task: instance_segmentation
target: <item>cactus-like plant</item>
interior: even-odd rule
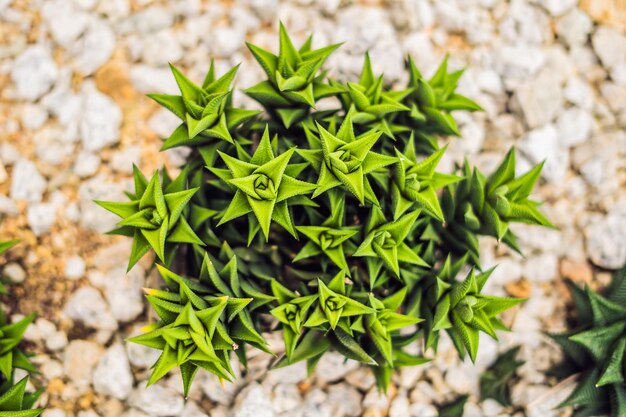
[[[574,417],[607,415],[614,416],[626,416],[626,363],[625,359],[626,345],[626,267],[615,272],[610,286],[600,294],[587,287],[583,290],[571,281],[566,281],[575,307],[575,322],[572,330],[563,334],[551,334],[552,338],[559,344],[565,355],[565,361],[554,369],[553,373],[563,378],[574,374],[579,374],[576,388],[560,406],[574,406]]]
[[[39,390],[33,393],[25,392],[29,377],[27,376],[15,383],[15,370],[20,369],[29,373],[38,372],[30,361],[26,353],[20,349],[20,343],[27,328],[36,316],[32,314],[14,323],[8,322],[2,309],[0,309],[0,417],[38,417],[44,410],[40,408],[32,409],[35,403],[43,391]],[[0,242],[0,255],[19,242],[14,240],[10,241]],[[0,286],[1,293],[5,294],[7,290],[5,286]]]
[[[495,362],[480,376],[480,386],[481,400],[492,398],[505,407],[512,407],[511,394],[511,389],[515,379],[518,368],[525,363],[517,358],[521,346],[516,346],[499,355]]]
[[[201,88],[174,71],[183,97],[151,96],[183,118],[183,124],[164,146],[183,145],[192,148],[186,166],[174,181],[165,172],[149,181],[135,170],[135,191],[126,203],[99,202],[104,207],[123,218],[115,232],[134,237],[130,267],[152,247],[166,288],[147,290],[147,297],[160,319],[143,334],[131,340],[162,350],[149,382],[155,382],[174,367],[181,367],[186,391],[197,369],[204,368],[224,379],[232,378],[229,359],[233,351],[245,366],[248,348],[270,351],[263,333],[281,331],[285,347],[273,365],[282,366],[305,360],[311,370],[330,348],[372,367],[379,389],[386,390],[397,367],[418,365],[428,360],[407,347],[421,337],[423,349],[436,348],[440,329],[450,333],[460,353],[475,358],[479,330],[496,337],[496,330],[505,328],[496,315],[521,301],[484,295],[481,290],[490,273],[480,270],[476,253],[467,255],[477,234],[488,234],[510,243],[509,221],[534,219],[534,223],[549,224],[528,197],[542,166],[515,180],[512,151],[498,171],[488,178],[468,169],[448,175],[436,170],[447,147],[439,147],[437,136],[458,133],[450,113],[454,110],[478,110],[480,106],[454,92],[461,72],[448,73],[446,62],[429,82],[424,79],[410,60],[411,83],[404,89],[396,91],[373,73],[371,60],[367,57],[358,83],[329,80],[321,66],[338,45],[312,50],[311,37],[297,49],[281,24],[278,55],[248,44],[268,78],[244,91],[266,109],[259,116],[233,109],[231,101],[224,98],[235,70],[219,78],[212,70]],[[340,104],[336,109],[316,110],[318,99],[334,96]],[[474,269],[464,281],[456,280],[460,268]],[[215,132],[218,115],[226,120],[221,136]]]

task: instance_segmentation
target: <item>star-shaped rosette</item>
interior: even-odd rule
[[[402,153],[396,149],[399,162],[395,167],[391,191],[394,219],[396,220],[409,209],[416,207],[420,208],[427,214],[442,222],[444,221],[444,216],[440,206],[437,190],[461,180],[463,178],[453,175],[443,174],[435,171],[438,164],[444,154],[447,147],[439,149],[423,160],[418,162],[416,153],[414,136],[412,134]]]
[[[369,305],[376,310],[374,314],[359,317],[358,321],[351,328],[361,330],[367,334],[375,346],[378,351],[383,357],[385,361],[378,361],[379,363],[383,362],[388,366],[394,366],[394,345],[392,336],[400,329],[419,323],[422,319],[415,317],[398,313],[397,311],[401,306],[407,293],[406,287],[398,291],[394,294],[382,300],[377,299],[371,292],[369,295]]]
[[[296,226],[297,230],[310,240],[303,247],[293,260],[295,262],[315,256],[323,254],[347,274],[349,274],[349,268],[346,259],[343,246],[346,241],[357,234],[361,228],[353,226],[350,227],[344,226],[345,195],[332,190],[329,194],[331,217],[322,222],[320,226]]]
[[[476,168],[472,170],[466,162],[463,167],[463,180],[455,184],[448,185],[442,197],[441,206],[448,226],[441,229],[445,240],[455,252],[463,253],[469,252],[474,263],[478,265],[478,256],[479,250],[476,234],[492,236],[503,242],[516,251],[520,252],[516,236],[509,227],[509,223],[518,222],[554,228],[554,226],[538,208],[540,204],[529,198],[532,191],[541,174],[543,163],[537,165],[519,177],[515,177],[515,149],[511,148],[502,162],[494,172],[487,177]]]
[[[363,241],[353,254],[356,257],[369,257],[381,263],[394,273],[396,277],[400,278],[400,262],[428,268],[429,266],[426,262],[417,255],[416,251],[409,247],[405,241],[420,213],[420,210],[416,210],[404,215],[397,220],[392,222],[388,222],[380,208],[373,206],[371,210],[371,214],[367,224],[365,237]]]
[[[334,330],[339,327],[347,333],[352,334],[350,327],[350,318],[356,319],[359,315],[373,314],[375,309],[353,299],[349,295],[347,291],[344,272],[340,270],[327,285],[320,279],[318,279],[318,302],[316,307],[304,324],[305,327],[317,328],[321,326],[328,326]]]
[[[197,192],[199,188],[185,189],[186,179],[186,173],[184,169],[175,181],[169,180],[164,171],[164,187],[157,170],[149,181],[135,166],[133,173],[135,188],[135,193],[126,193],[131,200],[127,202],[116,202],[96,201],[100,206],[122,218],[118,223],[119,227],[109,233],[114,234],[119,234],[133,237],[133,244],[128,267],[128,271],[152,248],[162,262],[169,264],[176,250],[176,244],[181,243],[204,245],[203,241],[195,233],[185,217],[185,209],[193,195]]]
[[[407,112],[411,109],[401,102],[413,91],[408,89],[394,91],[385,89],[383,75],[375,77],[373,71],[369,54],[366,52],[363,68],[358,83],[348,82],[345,88],[347,92],[339,96],[346,111],[354,106],[356,111],[353,117],[353,123],[382,131],[389,138],[394,138],[394,134],[407,131],[408,127],[393,122],[394,115],[400,112]],[[330,83],[338,88],[342,85],[337,82]]]
[[[225,380],[231,380],[233,373],[230,365],[229,352],[237,348],[237,343],[230,337],[222,318],[229,306],[229,297],[200,296],[209,291],[196,281],[185,278],[157,265],[158,270],[166,283],[169,290],[146,289],[146,297],[161,320],[143,329],[145,333],[129,339],[129,341],[163,351],[152,368],[152,373],[148,381],[148,386],[155,383],[176,367],[180,367],[186,396],[198,368],[202,368]]]
[[[302,296],[290,290],[281,284],[276,280],[271,280],[271,286],[272,292],[277,301],[278,305],[269,312],[283,325],[282,328],[286,354],[288,361],[291,361],[293,353],[296,348],[298,340],[302,332],[303,325],[308,315],[310,308],[318,298],[318,294]]]
[[[6,380],[0,387],[0,416],[5,417],[38,417],[44,410],[43,408],[31,409],[44,390],[31,393],[26,392],[29,377],[25,377],[15,384],[8,384]]]
[[[244,296],[245,290],[252,290],[251,285],[241,278],[238,272],[238,260],[232,251],[226,248],[230,255],[227,263],[219,271],[216,263],[205,253],[198,281],[207,288],[206,294],[213,296],[228,296],[228,301],[225,312],[228,331],[231,338],[238,342],[240,346],[246,343],[266,352],[270,352],[267,343],[255,327],[249,308],[254,298]],[[263,298],[263,294],[258,294]]]
[[[423,291],[423,296],[417,298],[423,303],[419,313],[412,305],[406,310],[424,317],[425,348],[436,346],[439,331],[444,330],[450,335],[457,350],[462,357],[469,352],[470,359],[474,362],[478,351],[479,333],[484,332],[497,341],[496,330],[508,330],[506,326],[498,319],[498,315],[524,301],[523,299],[483,295],[481,291],[495,268],[476,274],[473,267],[463,281],[457,281],[456,277],[469,258],[466,255],[453,263],[449,255],[442,268],[434,274],[425,279],[418,291]]]
[[[433,76],[430,80],[426,80],[418,69],[413,59],[409,57],[408,64],[410,77],[408,87],[411,91],[404,101],[410,108],[409,118],[415,126],[421,128],[417,131],[419,137],[426,140],[436,146],[436,140],[432,135],[447,135],[460,136],[457,124],[450,113],[455,110],[476,111],[483,110],[480,106],[468,98],[455,92],[460,78],[465,70],[459,70],[448,74],[448,57],[446,56]]]
[[[201,86],[197,85],[186,77],[182,72],[172,65],[170,67],[180,91],[182,95],[156,94],[148,94],[152,99],[169,110],[183,121],[163,144],[162,150],[168,149],[179,146],[198,146],[223,141],[233,143],[231,132],[234,128],[257,115],[258,111],[235,108],[231,106],[231,93],[230,86],[238,69],[238,65],[219,78],[216,78],[213,60]]]
[[[340,44],[331,45],[317,50],[313,50],[311,36],[298,50],[293,44],[284,26],[280,22],[279,49],[280,54],[276,55],[248,42],[247,46],[266,74],[268,79],[246,90],[245,93],[257,101],[281,120],[284,126],[288,128],[298,121],[304,118],[319,99],[333,95],[342,90],[332,86],[324,82],[324,73],[318,74],[319,70],[331,53],[338,48]]]
[[[248,163],[224,153],[219,153],[229,170],[210,168],[212,172],[236,189],[235,194],[230,204],[220,220],[218,226],[249,213],[253,213],[267,241],[271,222],[274,220],[293,235],[297,236],[288,208],[288,199],[293,197],[310,193],[315,189],[315,185],[296,179],[285,172],[295,149],[294,147],[279,155],[275,156],[270,140],[269,131],[267,126],[258,147]]]
[[[363,204],[366,198],[374,204],[379,204],[369,181],[366,175],[396,162],[398,158],[377,153],[371,150],[381,136],[382,131],[370,130],[359,136],[355,136],[352,121],[355,110],[351,109],[348,113],[337,132],[333,134],[318,123],[317,128],[319,135],[319,148],[296,151],[319,172],[319,176],[313,198],[318,196],[327,191],[339,186],[343,186]]]

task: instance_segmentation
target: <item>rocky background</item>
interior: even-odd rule
[[[4,304],[12,314],[39,311],[40,317],[26,334],[41,370],[41,382],[47,384],[45,417],[143,417],[147,416],[232,417],[423,417],[436,416],[437,405],[467,392],[473,396],[465,408],[466,416],[511,415],[493,401],[477,402],[478,374],[494,361],[498,351],[522,343],[521,379],[513,388],[513,399],[520,409],[515,416],[558,416],[551,410],[571,388],[544,375],[560,354],[541,332],[563,330],[567,297],[561,278],[566,277],[595,286],[606,284],[612,270],[626,263],[626,3],[622,0],[421,0],[392,1],[318,0],[0,0],[0,216],[0,239],[19,238],[23,243],[8,254],[2,274],[18,284]],[[319,44],[346,41],[326,65],[339,77],[355,77],[360,71],[363,53],[369,49],[375,69],[391,81],[404,82],[403,57],[410,53],[427,75],[450,52],[452,67],[467,67],[460,89],[487,109],[482,114],[457,114],[464,138],[452,141],[445,164],[449,169],[464,157],[484,168],[492,167],[512,144],[519,149],[520,169],[547,160],[538,197],[546,201],[544,209],[560,230],[518,227],[526,257],[521,257],[485,239],[484,266],[499,265],[490,282],[490,292],[531,298],[506,319],[513,329],[499,344],[484,338],[476,366],[459,360],[447,339],[432,364],[399,371],[387,396],[378,395],[368,370],[333,354],[326,355],[310,379],[301,365],[269,372],[265,355],[252,358],[250,372],[235,383],[222,386],[212,375],[200,374],[188,401],[184,401],[178,374],[146,390],[147,369],[155,359],[155,352],[123,342],[153,317],[143,301],[141,288],[156,277],[140,266],[124,274],[131,241],[102,235],[116,220],[93,203],[93,199],[121,200],[130,183],[132,162],[149,172],[164,163],[173,169],[184,163],[185,149],[158,154],[160,138],[168,135],[178,123],[143,94],[176,91],[167,63],[177,63],[200,80],[213,56],[222,70],[242,61],[237,84],[250,87],[262,74],[244,47],[245,39],[275,50],[279,18],[299,40],[312,30]]]

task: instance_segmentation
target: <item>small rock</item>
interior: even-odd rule
[[[65,277],[72,280],[76,280],[82,278],[85,274],[86,267],[85,262],[80,256],[72,256],[66,260],[64,272]]]
[[[48,118],[48,113],[44,107],[37,105],[29,103],[22,108],[21,117],[22,126],[29,130],[37,130],[45,123]]]
[[[186,404],[182,414],[181,413],[180,417],[209,417],[209,415],[204,412],[197,404],[189,400]]]
[[[81,140],[84,148],[90,151],[98,151],[107,146],[113,145],[119,142],[119,132],[122,120],[122,114],[120,109],[114,101],[109,97],[99,92],[93,84],[88,84],[83,90],[84,99],[83,104],[83,110],[80,125]]]
[[[125,269],[116,269],[107,275],[105,295],[113,315],[118,322],[130,322],[140,315],[144,308],[144,301],[142,289],[144,285],[144,271],[140,268],[133,268],[129,273],[125,273]]]
[[[49,232],[56,221],[56,209],[52,204],[46,203],[40,203],[29,206],[27,210],[27,222],[29,227],[37,237]]]
[[[56,360],[47,360],[39,366],[39,370],[40,370],[45,379],[49,381],[56,378],[62,378],[64,372],[62,363]]]
[[[145,369],[149,368],[156,362],[160,355],[160,351],[156,349],[134,343],[126,343],[125,345],[128,357],[131,364],[136,367]],[[130,333],[130,337],[143,333],[138,330]]]
[[[26,273],[22,267],[22,266],[14,262],[12,262],[5,265],[2,271],[3,275],[7,278],[14,283],[22,283],[26,278]]]
[[[133,85],[140,93],[152,93],[156,91],[162,92],[168,94],[180,94],[176,83],[171,71],[165,68],[154,68],[147,65],[139,64],[133,66],[130,70],[130,78]],[[171,134],[171,130],[167,135]]]
[[[517,100],[525,118],[526,122],[531,129],[543,126],[553,120],[562,108],[562,89],[559,81],[556,75],[551,71],[543,71],[534,79],[529,80],[525,82],[517,89],[515,93]]]
[[[589,83],[580,77],[573,76],[568,79],[563,92],[564,94],[564,98],[580,108],[587,110],[592,110],[594,103],[594,95],[593,90]]]
[[[119,344],[115,344],[108,349],[96,367],[93,376],[93,384],[95,391],[103,395],[108,395],[123,401],[130,395],[133,385],[133,378],[130,366],[126,352],[123,346]]]
[[[589,256],[593,263],[603,268],[612,269],[617,269],[622,267],[626,262],[626,213],[615,213],[591,222],[584,230],[586,238],[586,245]]]
[[[545,164],[541,174],[549,181],[556,184],[563,180],[567,172],[569,165],[569,154],[559,146],[559,137],[558,132],[553,125],[546,125],[545,127],[529,131],[522,139],[520,143],[520,148],[529,158],[533,164],[538,164],[545,160]]]
[[[100,415],[93,410],[91,409],[87,409],[89,410],[83,410],[79,411],[77,417],[100,417]]]
[[[142,383],[131,395],[128,403],[151,416],[160,417],[179,415],[184,409],[184,398],[177,392],[159,385],[154,385],[147,387]]]
[[[502,411],[504,407],[499,403],[493,399],[488,398],[482,401],[482,409],[485,417],[495,417],[499,416]]]
[[[594,121],[592,115],[588,112],[582,109],[576,108],[569,108],[562,112],[557,119],[557,128],[559,136],[559,142],[564,147],[572,147],[584,142],[588,139],[592,131]]]
[[[389,417],[407,417],[410,413],[409,409],[410,405],[409,401],[407,397],[407,393],[401,391],[394,399],[391,404],[389,411]]]
[[[176,34],[173,30],[166,29],[150,35],[143,40],[142,57],[142,62],[154,67],[164,66],[171,62],[179,61],[184,56],[184,51],[180,44],[180,43]]]
[[[556,24],[556,31],[560,38],[562,38],[569,46],[578,45],[583,45],[586,41],[593,28],[593,23],[590,17],[579,9],[575,8],[560,18]]]
[[[329,392],[326,404],[331,409],[331,415],[335,417],[357,417],[362,416],[362,396],[356,389],[345,384],[337,384],[329,387]]]
[[[77,155],[73,169],[75,174],[82,178],[86,178],[91,176],[95,174],[99,170],[101,162],[100,156],[92,152],[82,151]]]
[[[88,388],[92,379],[92,372],[103,353],[102,347],[98,344],[94,342],[83,340],[72,340],[63,353],[63,361],[65,374],[76,386],[82,392]]]
[[[49,408],[45,410],[44,410],[40,417],[66,417],[67,415],[65,411],[61,409],[55,408]]]
[[[50,89],[56,81],[58,74],[58,70],[50,52],[47,48],[41,45],[35,45],[28,48],[17,57],[14,63],[11,73],[11,77],[16,86],[17,97],[23,99],[30,101],[35,101]]]
[[[211,38],[214,40],[210,42],[211,50],[216,57],[226,58],[231,56],[239,50],[244,45],[245,33],[239,28],[228,26],[220,26],[213,29]]]
[[[71,318],[82,322],[86,325],[93,328],[104,330],[115,330],[117,327],[117,323],[108,306],[97,289],[90,287],[80,287],[69,299],[64,309],[64,313]]]
[[[556,255],[548,253],[544,253],[537,256],[527,258],[524,263],[523,272],[525,278],[532,282],[548,282],[554,279],[558,273],[558,260]]]
[[[76,10],[70,1],[56,1],[49,1],[43,4],[42,13],[45,22],[48,26],[54,40],[61,46],[65,48],[70,47],[84,31],[89,23],[88,14],[80,10]]]
[[[592,44],[595,51],[603,65],[607,68],[612,68],[626,59],[626,35],[612,28],[604,26],[600,26],[596,32],[592,35]]]
[[[81,182],[79,188],[80,210],[81,212],[80,225],[88,229],[103,233],[114,228],[119,218],[96,204],[93,200],[114,201],[123,201],[124,197],[123,193],[125,185],[112,182],[106,175],[98,175],[88,180]]]
[[[302,398],[297,385],[291,384],[279,384],[273,387],[272,394],[273,395],[272,402],[273,410],[277,413],[285,413],[292,412],[302,404]]]
[[[138,146],[131,146],[115,152],[112,157],[110,163],[112,169],[117,172],[123,173],[132,174],[132,164],[139,165],[140,161],[141,152],[141,148]]]
[[[68,339],[66,333],[62,331],[57,331],[50,336],[45,339],[46,348],[50,351],[59,351],[66,347],[68,343]]]
[[[438,417],[439,413],[436,407],[432,405],[428,404],[423,404],[418,403],[410,405],[410,417]]]
[[[358,363],[352,360],[347,359],[342,355],[336,352],[331,351],[323,355],[318,364],[315,370],[315,375],[319,383],[323,384],[335,381],[337,381],[342,378],[348,373],[358,367]]]
[[[252,382],[241,391],[237,396],[234,407],[232,409],[232,417],[275,417],[269,395],[261,385],[256,382]]]
[[[42,177],[34,163],[25,159],[19,159],[14,165],[12,173],[12,178],[10,195],[13,200],[25,200],[31,203],[41,202],[45,190],[47,186],[46,180]]]
[[[539,3],[554,17],[561,16],[574,8],[578,2],[578,0],[546,0]]]
[[[115,47],[116,41],[114,32],[104,20],[96,18],[92,18],[87,27],[84,34],[80,40],[74,44],[73,52],[76,57],[73,63],[76,70],[86,76],[92,74],[109,60]]]

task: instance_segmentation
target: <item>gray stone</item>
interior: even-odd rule
[[[345,384],[337,384],[330,387],[328,397],[326,404],[331,410],[331,415],[335,417],[358,417],[363,415],[362,400],[362,396],[356,389]]]
[[[52,204],[46,203],[37,203],[39,204],[30,205],[27,210],[27,214],[26,214],[28,226],[36,236],[40,236],[49,232],[56,221],[56,209]]]
[[[92,18],[83,36],[79,41],[75,43],[73,49],[75,57],[73,64],[74,68],[83,75],[88,75],[92,74],[109,60],[114,50],[116,42],[115,35],[109,25],[104,21],[97,18]]]
[[[603,65],[609,69],[623,62],[626,58],[626,35],[612,28],[602,26],[592,35],[592,44],[595,51]]]
[[[389,411],[389,417],[407,417],[410,413],[410,403],[407,397],[407,393],[401,390],[391,403]]]
[[[416,404],[411,404],[410,409],[410,417],[438,417],[439,413],[436,407],[432,405],[428,404],[414,403]]]
[[[623,266],[626,262],[626,209],[621,213],[617,211],[606,216],[595,220],[585,227],[586,247],[590,258],[593,263],[603,268],[612,269],[617,269]]]
[[[337,381],[342,378],[348,373],[358,367],[358,363],[352,360],[346,360],[344,356],[336,352],[327,352],[320,360],[315,370],[315,376],[319,383],[323,384],[335,381]]]
[[[99,169],[101,164],[101,160],[100,156],[93,152],[87,151],[82,151],[76,157],[74,165],[73,170],[75,174],[82,178],[86,178],[91,176],[95,174]]]
[[[38,99],[52,87],[56,80],[58,75],[58,70],[56,65],[48,48],[42,45],[35,45],[28,48],[20,55],[16,58],[11,73],[11,77],[16,87],[17,97],[23,99],[30,101],[34,101]]]
[[[89,22],[89,18],[88,14],[81,10],[77,10],[71,2],[55,0],[44,2],[42,10],[42,15],[45,23],[48,27],[53,38],[60,46],[66,48],[72,45],[85,30]]]
[[[209,417],[209,415],[204,412],[197,404],[189,400],[186,404],[184,409],[180,417]]]
[[[41,175],[33,162],[25,159],[20,159],[14,165],[12,173],[12,180],[11,184],[10,197],[15,200],[25,200],[32,203],[41,202],[45,190],[47,186],[46,180]]]
[[[117,323],[107,304],[98,290],[92,287],[80,287],[69,299],[64,309],[65,315],[74,320],[83,322],[86,326],[103,330],[115,330],[117,327]]]
[[[154,6],[145,9],[133,15],[132,20],[133,28],[140,33],[147,34],[153,33],[172,26],[174,21],[174,15],[165,8],[158,6]]]
[[[564,98],[571,103],[585,110],[592,110],[594,103],[594,94],[593,89],[587,81],[577,76],[569,77],[563,91]]]
[[[562,16],[564,14],[570,11],[575,7],[579,0],[546,0],[539,3],[554,17]]]
[[[160,417],[173,416],[178,415],[184,411],[184,398],[178,393],[161,385],[154,385],[147,387],[142,383],[131,395],[129,402],[133,407],[135,407],[151,416]]]
[[[557,75],[550,71],[543,71],[536,78],[526,81],[517,89],[515,94],[518,103],[522,111],[527,124],[531,129],[543,126],[553,120],[562,108],[562,89]]]
[[[83,109],[80,124],[80,131],[81,141],[85,149],[91,151],[98,151],[105,147],[113,145],[119,142],[119,132],[122,120],[122,114],[120,109],[114,101],[109,97],[99,92],[94,85],[86,85],[83,89]]]
[[[2,275],[9,279],[12,283],[22,283],[26,278],[26,273],[20,264],[13,262],[11,262],[6,264],[2,270]]]
[[[302,398],[297,385],[281,383],[273,387],[272,394],[272,405],[275,412],[280,414],[285,413],[292,413],[302,404]]]
[[[27,104],[22,107],[21,118],[21,122],[24,127],[29,130],[37,130],[45,123],[48,118],[48,112],[41,106],[33,104]]]
[[[146,64],[157,67],[160,66],[166,66],[169,62],[173,63],[181,59],[184,53],[177,36],[173,30],[169,29],[165,29],[154,34],[151,34],[143,39],[142,57],[142,61]]]
[[[130,70],[130,78],[134,86],[139,92],[146,93],[153,93],[156,91],[162,92],[168,94],[180,94],[174,78],[170,70],[166,68],[154,68],[147,65],[139,64],[133,66]]]
[[[85,275],[86,267],[85,261],[80,256],[76,255],[68,258],[65,262],[64,274],[66,278],[72,280],[76,280],[81,278]]]
[[[524,277],[530,281],[539,283],[544,282],[549,282],[556,278],[558,274],[558,259],[556,255],[548,253],[544,253],[536,256],[527,258],[524,263],[523,272]]]
[[[232,417],[273,417],[275,416],[268,392],[260,385],[256,382],[252,382],[247,386],[237,395],[234,406],[232,409]]]
[[[545,160],[545,164],[541,174],[549,181],[553,183],[559,183],[566,175],[569,164],[569,154],[559,146],[559,137],[558,132],[553,125],[546,125],[545,127],[528,132],[522,139],[520,143],[520,148],[533,164],[537,164]]]
[[[132,174],[133,164],[138,165],[138,167],[140,163],[141,149],[139,146],[129,146],[131,147],[126,147],[121,150],[117,151],[112,155],[110,163],[111,168],[115,171],[121,173]]]
[[[120,400],[126,399],[131,393],[133,386],[133,378],[129,362],[124,347],[120,344],[116,344],[108,348],[96,367],[93,376],[93,385],[96,392],[103,395],[111,396]]]
[[[142,289],[144,285],[144,271],[140,268],[133,268],[127,275],[124,268],[120,268],[112,271],[107,277],[105,295],[113,315],[118,322],[130,322],[140,315],[144,308],[144,301]]]
[[[568,108],[560,114],[557,120],[557,128],[559,137],[559,141],[562,146],[567,148],[575,146],[584,142],[590,137],[593,127],[594,121],[592,115],[585,110],[573,107],[575,108]]]
[[[558,35],[562,39],[569,45],[581,45],[586,43],[587,39],[593,28],[593,23],[590,17],[585,13],[579,9],[575,8],[557,20],[555,28]]]
[[[63,353],[63,361],[64,371],[69,380],[75,384],[79,391],[84,392],[89,386],[91,382],[93,369],[99,361],[103,353],[103,348],[98,344],[94,342],[83,340],[72,340]]]
[[[63,349],[67,346],[68,342],[68,338],[66,333],[62,331],[55,331],[54,333],[45,339],[45,343],[46,347],[49,351],[59,351]]]

